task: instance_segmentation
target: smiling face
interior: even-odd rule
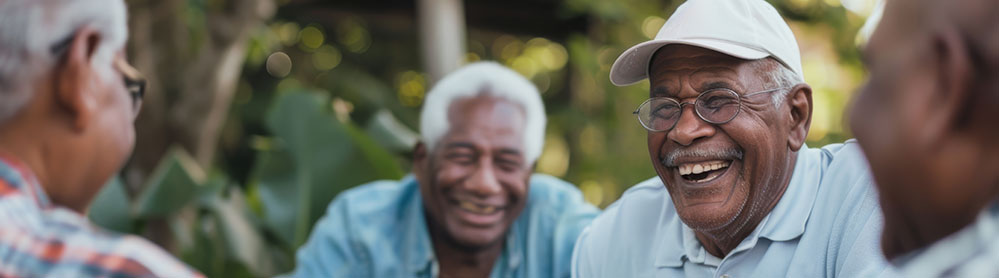
[[[685,105],[679,120],[671,131],[665,132],[648,132],[648,147],[654,168],[669,192],[678,214],[685,223],[696,231],[704,231],[714,234],[748,234],[779,200],[793,171],[795,147],[788,142],[789,132],[788,117],[780,115],[790,115],[786,104],[775,108],[768,93],[742,98],[742,106],[738,115],[728,123],[716,125],[704,121],[696,115],[692,105]],[[681,102],[692,103],[702,91],[717,88],[731,89],[740,95],[771,89],[765,87],[755,63],[763,61],[747,61],[698,47],[682,45],[666,45],[654,55],[650,69],[651,97],[669,97]]]
[[[450,106],[448,113],[450,128],[431,152],[422,155],[425,149],[418,147],[414,167],[414,173],[419,182],[428,218],[428,225],[432,233],[441,235],[450,242],[466,249],[482,249],[502,243],[507,230],[523,209],[526,203],[528,184],[531,170],[524,156],[523,132],[525,123],[524,111],[518,104],[502,99],[483,95],[476,97],[456,100]]]

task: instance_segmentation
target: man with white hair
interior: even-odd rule
[[[651,97],[635,110],[639,123],[648,130],[647,148],[657,176],[630,188],[583,232],[577,244],[572,268],[575,277],[865,277],[893,275],[878,252],[878,238],[883,223],[864,158],[854,140],[812,149],[805,145],[812,109],[811,88],[803,82],[800,55],[793,33],[775,9],[763,0],[690,0],[678,7],[654,39],[626,50],[611,67],[611,81],[618,86],[649,79]]]
[[[117,235],[94,226],[85,217],[89,205],[101,187],[124,163],[134,144],[133,120],[141,104],[144,80],[124,59],[124,46],[126,39],[126,9],[122,0],[87,1],[55,0],[0,0],[0,277],[197,277],[201,276],[153,244],[134,236]]]
[[[381,181],[363,185],[340,194],[330,205],[326,214],[316,225],[307,243],[298,251],[296,277],[568,277],[570,258],[576,236],[599,211],[586,203],[575,186],[550,176],[531,173],[542,150],[546,120],[543,104],[536,88],[527,80],[511,70],[493,62],[480,62],[465,66],[443,78],[427,95],[421,114],[422,142],[415,146],[412,174],[399,181]]]

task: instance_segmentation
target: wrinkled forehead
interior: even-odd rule
[[[661,74],[673,72],[711,69],[720,70],[733,70],[743,63],[748,61],[712,50],[704,48],[686,45],[672,44],[663,47],[656,51],[653,55],[649,70],[650,74]]]
[[[649,78],[655,92],[675,94],[684,83],[688,83],[696,89],[700,90],[704,87],[719,86],[730,88],[739,86],[744,75],[753,75],[753,72],[746,71],[751,67],[741,67],[751,61],[738,58],[715,51],[698,47],[683,45],[667,45],[656,52],[653,56],[649,71]]]
[[[500,128],[510,129],[519,133],[523,132],[526,120],[524,108],[517,103],[503,98],[493,96],[484,93],[471,97],[466,97],[455,99],[448,107],[448,119],[451,126],[449,133],[456,131],[469,131],[471,127]]]

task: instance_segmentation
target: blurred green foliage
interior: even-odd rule
[[[311,228],[335,194],[356,185],[378,179],[398,179],[408,172],[410,151],[416,139],[419,106],[432,84],[421,70],[415,20],[393,18],[390,12],[385,21],[367,18],[372,12],[334,12],[316,16],[312,10],[280,8],[276,18],[255,34],[248,45],[246,64],[220,140],[218,162],[205,170],[195,164],[184,150],[170,150],[138,197],[130,200],[120,182],[114,180],[101,192],[90,213],[96,223],[117,231],[147,235],[164,227],[177,241],[169,249],[188,263],[212,277],[272,276],[292,270],[294,252],[307,238]],[[546,37],[486,27],[468,26],[467,61],[496,60],[522,73],[540,88],[549,116],[545,148],[536,169],[578,184],[589,202],[602,206],[610,204],[629,186],[654,176],[645,145],[646,132],[630,113],[647,97],[648,81],[625,87],[614,87],[607,78],[611,63],[628,47],[652,38],[680,1],[622,0],[565,0],[555,1],[555,21],[583,17],[585,26]],[[813,147],[845,140],[850,136],[841,119],[850,95],[865,75],[857,56],[856,35],[865,18],[845,10],[838,1],[771,0],[792,27],[801,47],[806,81],[813,86],[815,107],[808,142]]]

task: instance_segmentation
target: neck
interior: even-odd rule
[[[53,205],[61,206],[85,215],[88,203],[97,192],[82,192],[74,186],[69,185],[66,181],[81,181],[85,175],[81,172],[72,172],[64,171],[66,163],[70,163],[72,155],[64,149],[60,150],[52,149],[53,145],[45,139],[50,138],[64,138],[64,134],[52,134],[43,129],[26,127],[37,123],[11,122],[0,127],[3,132],[0,136],[0,152],[17,160],[24,165],[32,174]],[[82,197],[84,193],[89,196]]]
[[[503,241],[483,248],[471,248],[459,245],[452,239],[447,238],[440,232],[431,231],[431,238],[435,255],[438,259],[440,270],[440,277],[488,277],[490,274],[494,265],[502,252],[503,246]]]
[[[757,198],[768,198],[770,195],[775,197],[765,202],[754,202],[750,200],[745,210],[738,215],[734,221],[728,225],[714,230],[705,230],[701,231],[695,230],[695,236],[702,245],[705,251],[718,258],[723,258],[731,252],[747,237],[755,230],[762,221],[780,201],[782,196],[786,190],[793,174],[797,156],[797,152],[790,152],[787,163],[783,169],[788,169],[776,182],[775,193],[771,193],[764,191],[754,197]],[[754,188],[756,190],[762,190]]]
[[[44,157],[44,152],[34,144],[26,141],[37,141],[29,138],[33,138],[36,136],[27,135],[17,132],[3,132],[0,136],[0,154],[8,156],[25,165],[38,181],[44,190],[49,191],[46,186],[49,184],[48,173]],[[8,126],[2,126],[0,130],[8,131],[13,130]]]

